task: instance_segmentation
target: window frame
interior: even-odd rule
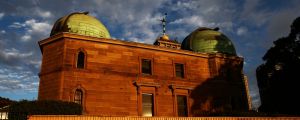
[[[156,94],[157,95],[156,91],[157,93],[157,87],[149,86],[139,86],[137,89],[137,95],[138,99],[137,101],[138,105],[137,103],[138,107],[137,105],[138,109],[137,108],[138,112],[138,116],[142,116],[143,114],[142,108],[143,108],[142,102],[143,98],[142,100],[142,94],[152,94],[153,96],[153,110],[152,117],[158,116],[157,115],[157,105],[156,101],[157,103],[156,96],[157,98]]]
[[[176,103],[175,101],[176,107],[176,115],[179,117],[188,117],[189,115],[189,108],[188,97],[190,96],[182,94],[177,94],[175,100],[176,98]],[[186,111],[185,116],[179,116],[179,112],[178,99],[179,96],[184,96],[185,98],[185,111],[186,109],[185,113]]]
[[[85,104],[86,100],[85,102],[86,98],[86,89],[85,89],[79,84],[77,85],[76,86],[76,87],[72,89],[72,93],[69,94],[71,94],[69,100],[70,102],[74,102],[75,103],[74,101],[75,95],[76,90],[81,90],[82,92],[82,104],[81,105],[84,113],[86,109],[85,107],[86,103]]]
[[[190,99],[191,89],[182,87],[183,88],[178,88],[175,86],[173,86],[172,88],[173,90],[172,89],[173,107],[174,110],[173,111],[174,116],[178,116],[178,112],[177,97],[179,95],[186,96],[186,101],[187,107],[186,105],[187,115],[188,118],[191,114],[190,115],[191,110],[191,106],[190,101],[191,103]]]
[[[141,116],[144,117],[154,117],[155,115],[155,95],[153,93],[149,93],[145,92],[143,93],[141,93]],[[151,104],[152,116],[143,116],[144,110],[143,111],[144,106],[143,102],[144,104],[143,100],[144,101],[143,95],[151,95],[152,99],[151,101],[152,103]]]
[[[82,70],[87,68],[87,58],[88,54],[87,53],[83,48],[79,48],[76,52],[74,59],[75,58],[74,62],[75,60],[74,68],[79,69],[77,70]],[[83,68],[78,68],[78,57],[80,52],[84,53],[84,63],[83,61],[84,65],[83,63]]]
[[[186,79],[187,77],[187,69],[186,65],[187,65],[185,62],[181,61],[173,61],[173,77],[176,79]],[[183,77],[177,77],[176,72],[176,64],[182,64],[183,66]]]
[[[139,66],[140,64],[139,69],[141,75],[151,76],[154,75],[154,64],[153,66],[154,62],[154,59],[153,58],[141,57],[139,59]],[[143,70],[142,66],[143,68],[143,62],[144,58],[146,60],[150,60],[151,68],[150,72],[152,72],[150,74],[144,73],[143,72],[142,68]]]
[[[78,88],[79,89],[76,89],[74,93],[74,95],[73,99],[74,97],[73,102],[78,104],[82,106],[83,106],[83,100],[84,96],[83,98],[84,94],[83,90]],[[80,96],[79,100],[75,98],[77,98],[77,92],[80,92],[81,93]],[[81,103],[78,103],[79,102]]]
[[[176,78],[181,78],[182,79],[186,77],[185,70],[185,64],[176,62],[175,64],[174,62],[174,74]],[[182,76],[177,76],[177,72],[176,69],[177,71],[176,66],[178,65],[183,65],[181,66],[182,68],[182,73],[181,71]]]

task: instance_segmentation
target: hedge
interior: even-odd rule
[[[30,115],[81,115],[82,113],[82,109],[81,105],[72,102],[58,101],[48,101],[50,100],[42,101],[32,101],[22,100],[24,101],[17,102],[13,104],[9,107],[8,119],[11,120],[27,120],[27,116]]]

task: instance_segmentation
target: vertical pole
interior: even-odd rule
[[[166,31],[166,19],[167,13],[165,13],[163,19],[161,20],[162,22],[163,31],[163,35],[165,35]]]

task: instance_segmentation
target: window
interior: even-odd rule
[[[177,95],[177,108],[178,116],[184,116],[182,117],[187,116],[187,97],[183,95]]]
[[[147,74],[151,75],[152,73],[152,71],[151,60],[147,59],[142,59],[142,72],[143,74]]]
[[[79,68],[83,69],[84,67],[85,60],[85,56],[84,52],[80,51],[78,54],[77,59],[77,68]]]
[[[76,89],[74,97],[74,102],[78,104],[82,105],[82,102],[83,94],[82,90],[78,89]]]
[[[175,63],[175,69],[176,77],[184,78],[184,65],[183,64]]]
[[[153,116],[154,111],[153,107],[154,109],[153,104],[153,94],[142,94],[142,116]]]

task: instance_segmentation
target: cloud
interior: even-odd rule
[[[37,69],[39,69],[39,68],[41,64],[41,60],[30,60],[29,63],[30,64],[35,65],[33,66]]]
[[[0,13],[0,20],[4,17],[5,13]]]
[[[1,30],[0,33],[1,34],[5,34],[7,32],[5,30]]]
[[[100,1],[96,0],[90,3],[83,3],[88,5],[93,14],[97,14],[102,16],[97,16],[100,20],[104,18],[108,19],[106,27],[110,28],[111,33],[118,33],[118,35],[111,34],[114,38],[123,38],[127,40],[137,41],[152,44],[160,33],[157,29],[153,29],[156,25],[158,28],[160,23],[158,20],[163,16],[159,13],[155,13],[156,9],[157,11],[165,1],[165,0],[141,1],[132,0],[121,2],[117,0],[105,1]],[[115,6],[113,7],[99,7],[97,6]]]
[[[221,32],[233,32],[233,26],[236,26],[236,22],[234,22],[234,19],[236,15],[237,10],[236,9],[235,2],[230,0],[226,0],[222,2],[217,0],[192,0],[188,2],[183,0],[178,0],[174,4],[170,5],[171,12],[176,14],[178,19],[171,21],[171,23],[182,23],[175,26],[179,27],[183,27],[187,31],[191,31],[197,28],[198,27],[211,27],[209,28],[219,27]]]
[[[32,79],[37,79],[37,76],[35,75],[31,72],[20,70],[12,70],[5,67],[2,67],[2,69],[0,72],[0,90],[4,92],[6,92],[11,91],[9,92],[17,91],[21,89],[23,90],[33,92],[38,90],[36,89],[34,89],[38,87],[37,81],[32,81]]]
[[[18,29],[19,28],[25,27],[25,24],[24,24],[17,22],[13,22],[12,24],[7,27],[12,28]]]
[[[192,17],[187,17],[175,20],[176,21],[170,22],[170,24],[174,24],[183,25],[189,27],[194,27],[192,28],[199,27],[210,27],[208,28],[220,27],[224,28],[226,30],[230,30],[232,28],[233,24],[232,22],[209,22],[204,19],[202,18],[204,17],[198,16],[190,16]]]
[[[258,93],[259,92],[252,92],[252,94],[250,94],[252,102],[252,108],[253,106],[255,110],[256,109],[261,105],[260,96]],[[253,93],[254,93],[254,94],[253,95]]]
[[[37,75],[39,71],[41,62],[41,56],[39,48],[36,42],[49,36],[53,22],[54,22],[52,10],[45,10],[44,7],[36,6],[30,2],[25,2],[19,1],[13,4],[9,2],[0,1],[0,11],[4,11],[5,13],[10,15],[9,17],[13,18],[12,21],[7,21],[7,29],[3,24],[4,28],[0,32],[0,72],[0,92],[0,96],[5,95],[12,96],[16,96],[12,98],[24,99],[33,98],[31,96],[36,96],[38,88],[38,81],[39,79]],[[22,97],[16,97],[20,93],[25,93]],[[62,11],[58,13],[63,14]],[[25,94],[28,96],[24,96]],[[11,7],[4,7],[9,6]]]
[[[49,34],[52,27],[52,25],[51,25],[47,22],[40,22],[34,19],[31,19],[27,20],[23,23],[17,22],[13,22],[12,24],[8,26],[9,28],[20,29],[22,28],[26,30],[25,34],[21,36],[21,40],[25,42],[30,41],[33,37],[31,36],[35,35],[40,36],[45,36]]]
[[[239,27],[237,30],[237,35],[241,36],[247,34],[248,30],[246,27]]]
[[[273,41],[281,37],[287,36],[290,31],[290,25],[292,24],[293,20],[300,16],[299,14],[290,14],[294,12],[294,11],[298,11],[300,10],[300,6],[296,5],[295,6],[297,7],[292,7],[289,9],[282,10],[275,13],[274,13],[270,19],[270,20],[269,24],[267,28],[269,39]],[[299,5],[300,3],[300,2],[298,3]]]
[[[32,33],[36,33],[45,34],[50,33],[50,31],[52,27],[53,26],[46,22],[38,22],[38,21],[34,19],[30,19],[30,20],[25,21],[25,25],[30,28],[26,31]]]
[[[160,17],[160,15],[156,15],[152,16],[153,15],[149,15],[147,16],[146,16],[134,25],[129,25],[123,26],[132,32],[127,33],[129,32],[124,31],[123,36],[128,39],[126,40],[131,40],[139,42],[153,44],[153,43],[160,33],[156,30],[152,29],[152,26],[159,26],[159,24],[158,20]]]
[[[200,16],[190,16],[192,17],[181,18],[174,21],[170,22],[170,24],[181,24],[195,26],[211,26],[207,24],[210,24],[206,21]]]
[[[51,12],[49,11],[44,11],[38,8],[37,10],[36,8],[36,13],[40,16],[45,19],[45,18],[49,18],[53,16]]]
[[[31,38],[31,36],[27,34],[23,36],[22,35],[21,40],[26,42],[30,40]]]
[[[265,5],[263,3],[263,1],[259,0],[246,0],[244,4],[243,9],[241,13],[240,18],[242,20],[249,23],[250,24],[257,26],[255,27],[260,27],[268,22],[269,19],[272,15],[272,11],[269,10],[264,7],[261,6]]]
[[[30,52],[21,53],[20,51],[14,48],[10,49],[5,49],[0,51],[0,60],[2,64],[3,64],[3,63],[8,65],[13,66],[19,65],[20,61],[24,60],[24,59],[29,57],[33,55],[33,52],[30,51]]]

